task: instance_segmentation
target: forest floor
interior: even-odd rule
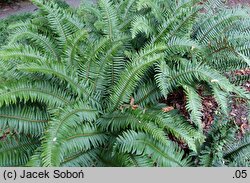
[[[10,15],[17,14],[17,13],[32,12],[36,10],[37,8],[36,6],[32,4],[29,0],[22,0],[12,4],[1,3],[0,1],[0,19],[2,19]],[[232,6],[238,5],[239,4],[246,5],[250,5],[250,0],[227,0],[228,4]],[[65,0],[68,4],[74,7],[75,7],[79,6],[82,1],[85,2],[82,0]],[[89,0],[90,1],[92,1],[96,2],[98,0]]]
[[[249,116],[250,116],[246,101],[245,100],[232,97],[229,107],[229,116],[230,120],[234,121],[235,125],[238,127],[238,131],[237,135],[240,139],[246,132],[250,131],[250,125]],[[218,105],[212,95],[207,94],[204,89],[205,88],[199,88],[198,90],[199,94],[202,98],[202,103],[203,107],[202,114],[203,114],[202,119],[202,123],[204,132],[208,132],[215,119],[214,118],[215,114],[217,113]],[[187,118],[189,118],[189,114],[186,109],[186,106],[187,102],[186,97],[182,89],[177,90],[179,91],[174,91],[174,92],[170,94],[165,102],[168,106],[169,109],[177,109]],[[250,69],[246,69],[244,70],[239,70],[232,73],[230,73],[230,78],[234,78],[237,76],[250,76]],[[249,92],[250,92],[250,80],[241,85],[244,88]]]
[[[236,5],[240,4],[245,5],[250,5],[250,0],[228,0],[228,3],[233,6]]]
[[[37,8],[36,6],[32,4],[29,0],[20,0],[17,2],[9,4],[3,3],[0,2],[0,19],[2,19],[10,15],[13,15],[19,13],[32,12],[36,10]],[[75,7],[79,6],[81,4],[82,0],[65,0],[70,6]]]

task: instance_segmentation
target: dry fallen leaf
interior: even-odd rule
[[[238,116],[233,112],[231,112],[230,115],[233,116]]]
[[[132,97],[131,96],[130,105],[133,106],[134,104],[135,99]]]
[[[162,108],[163,113],[164,112],[168,112],[175,109],[173,108],[175,107],[170,106]]]
[[[138,108],[138,105],[132,105],[132,109],[135,110]]]
[[[246,130],[248,126],[246,125],[248,124],[242,124],[240,128],[241,128],[242,133],[245,134],[246,133],[245,130],[245,128]]]
[[[132,96],[130,102],[131,109],[132,108],[134,110],[136,110],[139,106],[134,104],[135,100]]]

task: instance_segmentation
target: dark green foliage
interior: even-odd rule
[[[212,1],[200,5],[198,0],[173,1],[169,0],[134,0],[118,1],[101,0],[95,5],[85,4],[75,12],[61,7],[53,1],[33,0],[40,10],[33,19],[11,26],[12,34],[9,39],[9,44],[0,49],[1,73],[3,83],[0,89],[0,123],[4,134],[11,133],[25,138],[18,138],[13,144],[17,157],[10,156],[4,138],[0,143],[0,157],[9,156],[7,163],[1,159],[3,165],[22,166],[29,160],[26,166],[183,166],[215,166],[241,162],[241,154],[247,152],[249,143],[247,137],[239,144],[227,146],[228,139],[233,139],[233,132],[227,123],[213,128],[206,139],[203,133],[201,120],[202,114],[202,99],[197,90],[200,85],[210,88],[223,113],[228,117],[228,100],[232,94],[249,101],[249,93],[239,86],[231,82],[224,74],[225,70],[233,70],[247,67],[249,54],[247,45],[249,40],[241,37],[234,38],[235,33],[249,35],[249,17],[245,9],[228,9],[222,6],[219,12],[210,8]],[[184,89],[187,100],[186,107],[190,117],[186,119],[177,110],[165,111],[166,104],[159,103],[172,92],[180,87]],[[27,149],[20,148],[17,143],[33,143],[34,140],[36,145],[29,145]],[[186,144],[189,149],[184,149],[178,144]],[[222,153],[227,147],[227,154]],[[237,65],[232,62],[242,63]],[[249,156],[244,160],[249,161]],[[200,11],[205,9],[207,13]],[[193,163],[196,158],[197,164]]]
[[[39,147],[40,143],[38,139],[36,138],[31,138],[24,135],[20,135],[12,134],[13,135],[8,135],[6,138],[1,140],[0,149],[0,166],[4,166],[8,167],[13,166],[25,166],[28,161],[36,148]]]
[[[199,167],[200,166],[212,167],[217,166],[241,166],[239,167],[249,166],[249,150],[250,146],[249,133],[244,136],[241,140],[235,138],[235,132],[236,130],[233,123],[227,119],[223,118],[218,118],[220,119],[216,119],[207,135],[205,143],[201,147],[198,154],[194,154],[197,158],[195,162],[198,162]]]
[[[27,20],[31,19],[32,15],[28,13],[24,13],[24,14],[13,15],[6,18],[2,20],[0,20],[0,47],[5,45],[9,42],[8,41],[7,39],[10,34],[10,29],[7,27],[10,25],[18,22]]]
[[[240,141],[236,140],[232,144],[230,143],[226,145],[225,151],[223,155],[223,157],[227,160],[227,164],[229,164],[229,166],[243,166],[241,167],[245,166],[249,167],[250,165],[250,156],[249,152],[250,148],[250,135],[248,132]]]

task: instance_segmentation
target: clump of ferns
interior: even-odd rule
[[[10,44],[0,50],[0,58],[4,71],[1,75],[5,80],[0,90],[1,122],[1,128],[7,128],[18,131],[18,137],[10,136],[9,140],[0,143],[0,165],[5,166],[19,166],[28,164],[30,166],[193,166],[191,159],[177,144],[168,138],[169,134],[186,143],[191,151],[197,152],[204,139],[201,122],[202,110],[201,96],[197,93],[197,84],[205,83],[210,88],[220,107],[223,114],[228,115],[227,97],[232,93],[249,101],[249,93],[242,88],[230,82],[223,74],[223,70],[244,68],[248,63],[249,53],[242,46],[248,43],[248,39],[241,38],[233,39],[236,28],[241,33],[248,34],[248,15],[246,10],[221,8],[221,11],[214,11],[210,6],[217,0],[210,0],[201,6],[198,0],[173,1],[169,0],[134,0],[118,1],[100,0],[96,6],[83,5],[80,9],[76,11],[60,8],[54,1],[32,0],[40,9],[39,13],[33,20],[13,26],[13,34],[10,38]],[[165,112],[161,109],[167,106],[158,102],[179,87],[184,89],[187,99],[186,107],[190,115],[189,122],[175,110]],[[224,44],[220,41],[226,36],[232,46],[215,53]],[[206,15],[199,10],[206,8]],[[222,67],[222,60],[227,64]],[[235,62],[241,63],[236,66]],[[46,109],[41,110],[41,106]]]
[[[200,147],[197,154],[191,154],[196,165],[197,166],[215,167],[216,166],[249,166],[250,159],[249,152],[250,145],[249,141],[250,133],[248,132],[240,139],[240,137],[236,135],[238,128],[234,123],[232,119],[223,117],[221,115],[217,115],[206,137],[205,141]]]

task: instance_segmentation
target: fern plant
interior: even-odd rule
[[[234,122],[229,119],[224,118],[226,117],[217,116],[217,119],[216,119],[207,135],[206,142],[202,144],[201,148],[198,151],[198,153],[193,153],[190,155],[194,158],[193,160],[196,164],[196,166],[217,167],[224,167],[228,166],[233,167],[245,167],[245,166],[249,167],[249,150],[250,146],[249,142],[249,132],[245,134],[243,138],[239,140],[239,139],[235,137],[235,133],[237,129],[234,126]]]
[[[209,1],[205,4],[201,5],[198,0],[168,1],[127,0],[123,1],[99,0],[97,5],[85,4],[77,10],[67,9],[60,7],[53,1],[48,2],[44,0],[31,0],[40,10],[36,17],[29,21],[19,23],[10,27],[13,33],[9,40],[9,44],[0,50],[2,84],[0,90],[0,128],[3,134],[0,146],[0,166],[193,166],[192,157],[180,147],[177,143],[187,143],[189,151],[197,154],[205,138],[202,131],[201,120],[202,111],[201,98],[197,92],[197,83],[209,86],[218,102],[223,113],[228,114],[227,99],[233,93],[242,98],[249,100],[249,93],[240,87],[232,83],[222,74],[226,70],[247,67],[248,61],[248,51],[240,47],[248,43],[248,39],[242,38],[233,38],[237,31],[248,35],[248,17],[247,10],[233,10],[224,8],[219,11],[209,8],[213,1]],[[159,101],[180,86],[184,89],[188,100],[186,107],[190,113],[190,119],[186,119],[176,110],[167,111],[163,109],[167,106]],[[227,40],[231,48],[219,49],[222,40]],[[231,57],[222,64],[226,55]],[[235,154],[230,152],[229,158]],[[200,17],[209,23],[201,21]],[[240,27],[236,32],[235,26]],[[220,50],[225,52],[218,55]]]

